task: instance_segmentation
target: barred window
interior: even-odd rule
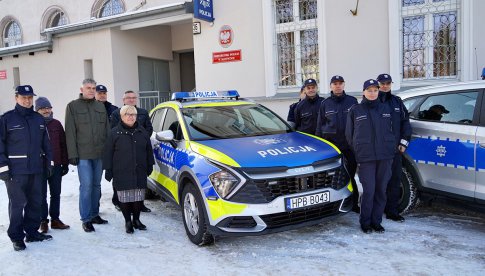
[[[402,74],[404,80],[421,80],[451,78],[456,78],[458,69],[457,26],[459,23],[459,16],[460,0],[402,0],[401,10],[402,20]]]
[[[3,47],[9,47],[19,45],[23,44],[22,43],[21,30],[19,24],[15,21],[10,21],[10,22],[6,24],[4,29],[3,36]]]
[[[273,0],[275,19],[275,32],[276,50],[277,56],[276,60],[277,64],[278,87],[283,88],[300,87],[305,79],[310,78],[318,79],[319,75],[319,53],[317,19],[317,0]]]
[[[116,15],[124,12],[124,8],[123,3],[119,0],[108,0],[110,1],[106,1],[102,7],[99,14],[99,17],[104,17]]]

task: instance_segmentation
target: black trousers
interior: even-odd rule
[[[354,206],[358,206],[359,194],[358,188],[355,181],[355,177],[357,166],[357,164],[354,153],[349,149],[345,150],[342,150],[342,154],[344,155],[345,159],[345,165],[347,169],[350,176],[350,178],[353,190],[352,197]]]
[[[363,192],[361,200],[360,220],[360,224],[365,226],[375,224],[380,224],[382,221],[382,217],[386,203],[386,191],[387,185],[391,176],[392,159],[385,160],[381,160],[358,163],[359,169],[358,175],[363,188]]]
[[[38,235],[37,231],[40,225],[41,219],[42,189],[43,174],[13,175],[11,180],[5,182],[9,199],[9,216],[10,224],[7,231],[9,238],[13,241],[23,240],[25,235],[32,236]]]
[[[401,194],[400,188],[400,184],[402,179],[402,155],[398,152],[393,159],[392,168],[392,175],[388,183],[387,188],[387,202],[385,210],[386,214],[394,215],[398,215],[399,213],[398,209],[398,205]]]

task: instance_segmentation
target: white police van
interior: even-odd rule
[[[418,195],[444,196],[485,206],[485,80],[465,83],[426,87],[406,91],[399,94],[408,110],[413,131],[412,139],[403,159],[403,169],[404,177],[402,183],[403,192],[400,207],[400,211],[410,211],[418,201]]]
[[[287,123],[262,105],[240,98],[236,91],[219,92],[182,92],[173,94],[173,101],[162,103],[151,111],[151,119],[155,133],[151,138],[156,162],[154,171],[149,177],[148,188],[180,206],[187,236],[194,243],[199,245],[212,243],[214,235],[259,235],[317,223],[328,217],[348,212],[352,208],[350,178],[343,164],[340,151],[332,144],[320,138],[292,130]]]

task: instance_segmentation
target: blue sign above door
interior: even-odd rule
[[[205,21],[212,22],[214,21],[213,10],[213,0],[194,0],[194,17]]]

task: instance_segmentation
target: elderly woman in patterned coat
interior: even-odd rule
[[[136,107],[125,105],[120,110],[121,119],[120,123],[111,130],[106,143],[103,162],[103,169],[105,169],[105,179],[109,181],[113,180],[113,185],[118,194],[120,205],[125,221],[125,227],[126,233],[132,234],[134,229],[146,230],[146,226],[140,222],[140,213],[143,206],[143,202],[147,185],[147,177],[153,171],[154,159],[151,144],[149,136],[145,129],[136,123],[137,113]]]

